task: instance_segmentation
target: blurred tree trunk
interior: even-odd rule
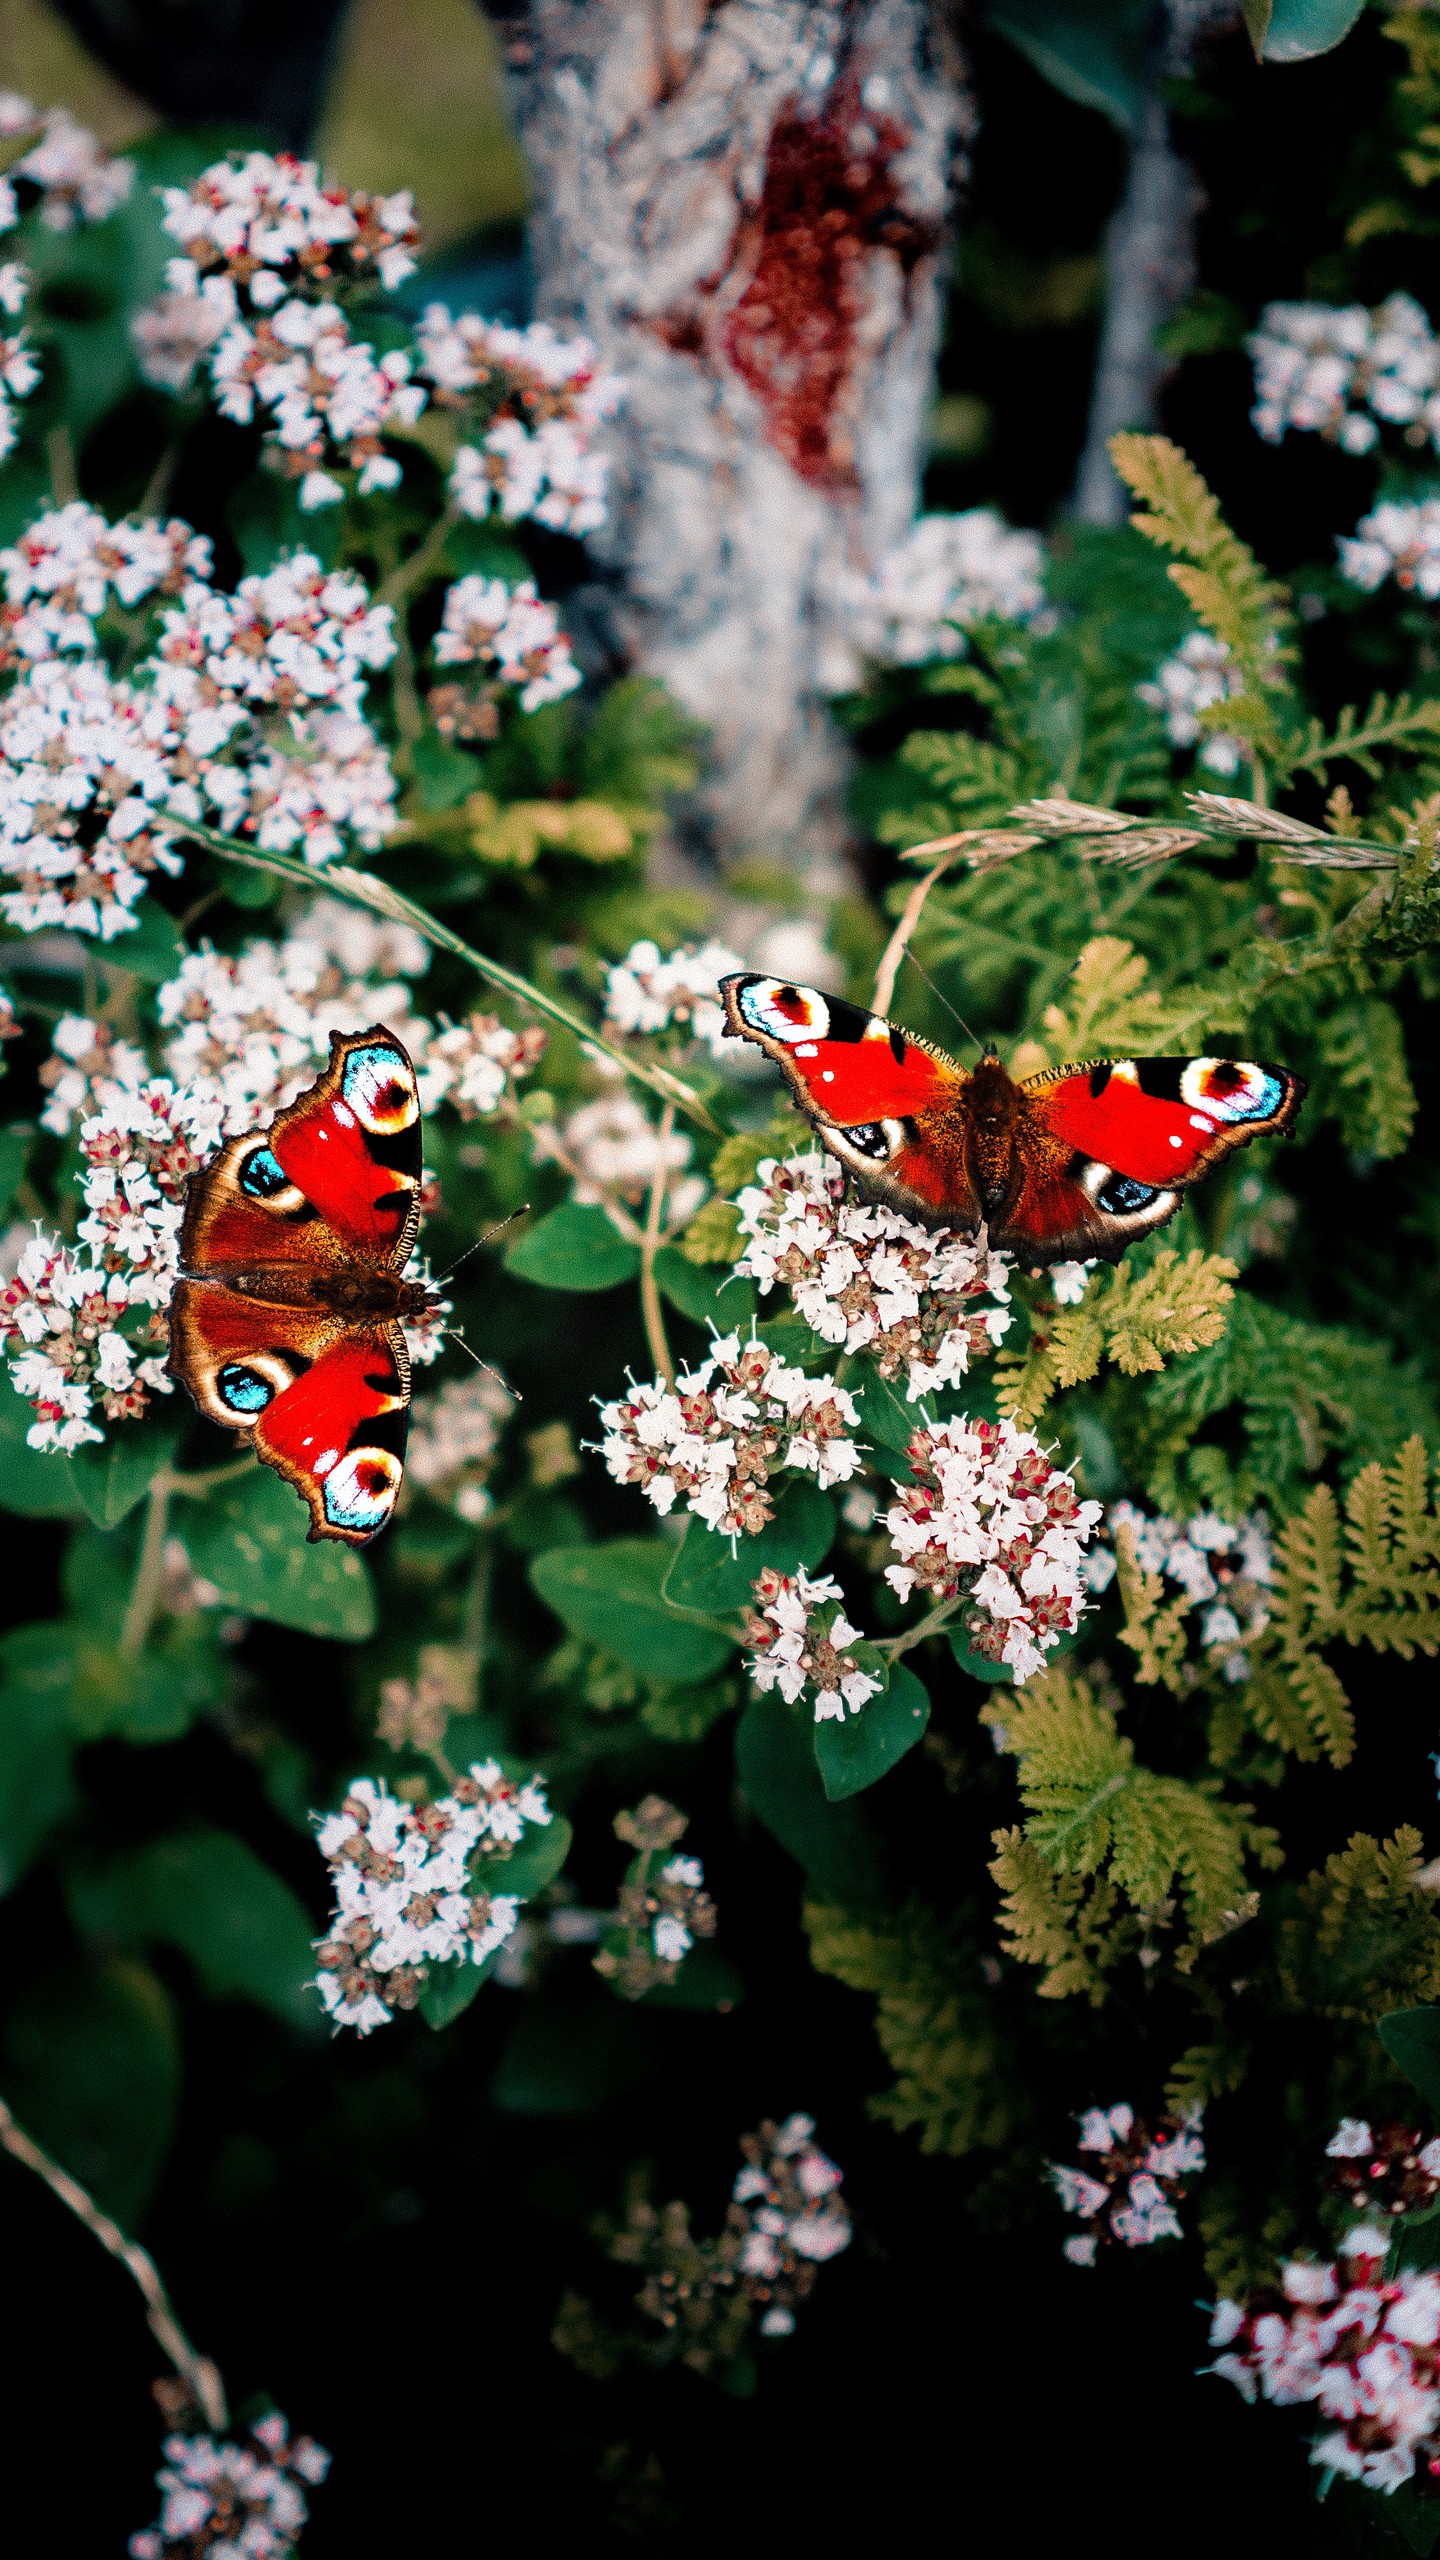
[[[837,590],[847,573],[869,569],[912,520],[938,329],[951,190],[971,121],[947,29],[928,0],[494,0],[537,200],[533,239],[538,315],[596,340],[605,367],[626,376],[609,522],[589,543],[606,581],[591,600],[610,649],[661,678],[711,733],[706,775],[682,832],[690,854],[720,863],[751,850],[781,857],[824,889],[841,875],[845,754],[822,701],[848,663]]]

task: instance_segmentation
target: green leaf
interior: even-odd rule
[[[860,1808],[852,1804],[835,1804],[827,1799],[805,1720],[772,1695],[754,1698],[741,1720],[736,1739],[737,1772],[746,1798],[761,1820],[824,1892],[851,1908],[872,1905],[886,1899],[879,1851]]]
[[[1428,2006],[1392,2012],[1378,2021],[1377,2033],[1388,2056],[1423,2096],[1434,2118],[1440,2119],[1440,2007]]]
[[[70,1812],[74,1797],[70,1763],[71,1746],[63,1681],[33,1682],[0,1678],[0,1892],[8,1891],[25,1870],[49,1831]]]
[[[170,1740],[183,1733],[208,1693],[207,1664],[187,1632],[180,1644],[132,1656],[123,1653],[91,1624],[75,1619],[27,1623],[0,1639],[0,1660],[5,1668],[2,1695],[16,1688],[38,1699],[58,1697],[71,1737],[89,1742],[115,1733],[142,1744]],[[202,1647],[208,1634],[200,1630]]]
[[[467,2010],[498,1965],[502,1949],[494,1948],[478,1967],[472,1962],[453,1961],[434,1967],[422,1988],[416,2006],[428,2025],[437,2032],[446,2028]]]
[[[15,1193],[25,1173],[30,1147],[36,1134],[35,1130],[22,1122],[0,1128],[0,1213],[7,1212],[13,1202]]]
[[[724,1631],[679,1618],[666,1603],[662,1586],[674,1552],[666,1540],[623,1539],[602,1544],[559,1548],[535,1558],[530,1567],[531,1584],[569,1631],[631,1665],[641,1676],[681,1688],[701,1682],[717,1671],[731,1652],[732,1638]]]
[[[756,1326],[757,1338],[789,1365],[800,1368],[811,1375],[833,1368],[838,1355],[835,1346],[825,1342],[801,1318],[792,1315],[772,1319]]]
[[[416,741],[411,754],[421,805],[428,812],[443,812],[463,802],[481,783],[481,770],[474,758],[427,728]]]
[[[600,1207],[570,1202],[553,1209],[525,1230],[505,1252],[505,1269],[520,1279],[551,1289],[581,1292],[605,1291],[636,1276],[640,1268],[640,1250],[620,1235]]]
[[[1244,0],[1244,16],[1259,59],[1269,62],[1293,62],[1309,59],[1335,48],[1358,22],[1367,0],[1267,0]]]
[[[306,1512],[298,1494],[279,1476],[257,1465],[253,1472],[177,1506],[173,1522],[197,1574],[214,1584],[227,1608],[318,1635],[360,1641],[373,1634],[376,1624],[375,1600],[366,1567],[357,1552],[335,1541],[306,1543]]]
[[[858,1397],[864,1435],[872,1441],[903,1456],[917,1430],[923,1427],[923,1414],[919,1407],[908,1402],[898,1383],[884,1379],[876,1372],[868,1370]]]
[[[25,1436],[36,1419],[33,1407],[13,1391],[8,1376],[0,1377],[0,1503],[8,1511],[27,1518],[74,1520],[88,1516],[73,1476],[71,1462],[57,1453],[31,1449]]]
[[[186,946],[174,919],[151,892],[139,905],[137,926],[104,947],[103,958],[109,968],[127,972],[149,985],[157,985],[176,975],[186,955]]]
[[[958,1667],[969,1676],[988,1684],[1013,1682],[1013,1675],[1009,1666],[980,1655],[970,1645],[962,1626],[952,1626],[944,1630],[945,1640]]]
[[[564,1867],[573,1839],[572,1825],[564,1816],[554,1815],[549,1825],[528,1825],[521,1841],[505,1856],[488,1855],[476,1861],[471,1868],[472,1888],[495,1894],[517,1895],[523,1900],[533,1898],[554,1880]],[[522,1780],[533,1774],[528,1764],[506,1764],[507,1775]]]
[[[87,1444],[73,1453],[68,1462],[77,1495],[90,1519],[104,1531],[117,1526],[149,1491],[155,1476],[173,1463],[181,1428],[180,1416],[164,1412],[135,1422],[114,1424],[102,1444]]]
[[[73,1919],[82,1934],[129,1948],[154,1940],[176,1946],[189,1960],[214,1998],[246,1997],[293,2024],[318,2028],[321,2014],[304,1987],[313,1976],[315,1925],[298,1896],[237,1835],[217,1828],[197,1827],[156,1841],[105,1869],[72,1869],[66,1884]]]
[[[814,1572],[829,1551],[837,1524],[832,1503],[812,1482],[802,1476],[788,1485],[777,1503],[773,1517],[756,1535],[737,1539],[733,1554],[731,1541],[709,1529],[697,1515],[689,1515],[681,1543],[671,1551],[662,1593],[672,1607],[720,1615],[749,1606],[753,1582],[765,1566],[790,1574],[799,1566]]]
[[[930,1702],[922,1683],[901,1661],[891,1668],[885,1691],[867,1701],[858,1714],[820,1722],[813,1727],[814,1752],[826,1795],[832,1803],[854,1795],[875,1784],[922,1738],[929,1720]],[[860,1662],[861,1647],[854,1652]]]
[[[1016,45],[1048,82],[1078,103],[1098,111],[1123,130],[1133,129],[1140,114],[1148,11],[1144,0],[997,0],[988,13],[988,25]]]
[[[748,1276],[734,1274],[721,1266],[696,1264],[675,1246],[665,1246],[655,1256],[656,1279],[663,1294],[685,1317],[707,1329],[712,1324],[720,1335],[735,1329],[747,1332],[757,1307],[756,1290]]]
[[[29,1979],[10,2010],[4,2035],[5,2093],[20,2122],[124,2225],[133,2228],[162,2169],[172,2136],[180,2085],[180,2046],[170,2000],[154,1973],[135,1959],[58,1964]]]

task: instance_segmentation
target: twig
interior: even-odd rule
[[[445,542],[461,521],[460,512],[451,504],[437,520],[422,543],[382,579],[374,594],[375,604],[394,604],[403,600],[425,578],[443,550]]]
[[[949,851],[912,888],[878,966],[871,1009],[882,1015],[888,1012],[900,966],[932,889],[959,857],[959,849],[952,840]]]
[[[211,2429],[222,2432],[229,2424],[224,2384],[216,2364],[196,2351],[181,2328],[155,2264],[146,2251],[128,2238],[116,2223],[97,2206],[91,2196],[20,2127],[7,2105],[0,2099],[0,2146],[40,2177],[110,2255],[124,2265],[145,2299],[149,2329],[198,2405]]]
[[[78,500],[79,490],[73,443],[68,426],[62,421],[49,431],[45,439],[46,460],[50,483],[52,505],[58,510]]]
[[[674,1391],[675,1375],[655,1270],[655,1257],[660,1238],[664,1201],[668,1178],[665,1150],[674,1129],[675,1113],[673,1105],[666,1104],[657,1130],[657,1161],[651,1181],[641,1251],[640,1295],[647,1340],[658,1374],[663,1375],[667,1388]]]
[[[954,1614],[961,1604],[962,1595],[958,1594],[934,1608],[914,1627],[890,1638],[877,1640],[877,1650],[887,1654],[892,1662],[939,1630]]]

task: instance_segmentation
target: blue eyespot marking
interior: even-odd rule
[[[263,1146],[254,1150],[242,1163],[239,1178],[241,1190],[248,1196],[266,1200],[289,1187],[288,1178],[271,1150]]]
[[[1155,1188],[1144,1185],[1129,1177],[1115,1174],[1098,1194],[1097,1205],[1106,1212],[1121,1215],[1134,1213],[1148,1206],[1158,1196]]]
[[[1196,1109],[1209,1115],[1212,1120],[1231,1124],[1271,1118],[1282,1106],[1285,1089],[1283,1081],[1255,1062],[1207,1058],[1190,1061],[1182,1081],[1182,1097]]]
[[[395,1048],[377,1043],[353,1051],[346,1060],[342,1082],[342,1094],[364,1126],[389,1133],[406,1126],[415,1115],[414,1101]]]
[[[221,1400],[232,1410],[245,1415],[257,1414],[265,1409],[273,1399],[276,1391],[273,1385],[256,1371],[241,1364],[232,1362],[227,1364],[219,1371],[216,1384]]]
[[[326,1517],[335,1526],[364,1534],[372,1533],[387,1521],[397,1499],[402,1473],[401,1463],[391,1452],[377,1445],[350,1451],[323,1478],[323,1500]]]

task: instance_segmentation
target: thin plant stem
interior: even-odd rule
[[[373,874],[337,864],[320,871],[279,853],[262,852],[202,823],[188,821],[177,833],[204,845],[218,857],[295,883],[313,894],[323,883],[326,892],[408,925],[424,939],[466,962],[485,982],[506,993],[534,1013],[573,1034],[589,1051],[608,1057],[628,1078],[645,1085],[713,1136],[725,1134],[700,1095],[680,1077],[658,1063],[640,1061],[608,1042],[568,1006],[503,964],[478,951],[422,907]]]
[[[58,510],[76,501],[80,495],[73,443],[68,425],[62,421],[49,431],[45,439],[45,448],[52,504]]]
[[[449,537],[461,521],[460,511],[449,504],[422,543],[405,559],[392,568],[375,589],[374,600],[375,604],[395,604],[403,600],[423,581],[438,560]]]
[[[890,1638],[877,1640],[877,1650],[887,1654],[892,1662],[939,1630],[952,1617],[961,1604],[962,1595],[958,1594],[934,1608],[914,1627]]]
[[[886,1014],[892,1001],[898,972],[931,891],[959,857],[957,849],[953,848],[912,887],[877,969],[871,1008],[878,1014]]]
[[[0,2147],[40,2178],[111,2256],[124,2266],[143,2295],[149,2329],[214,2431],[223,2431],[229,2424],[224,2382],[216,2365],[192,2346],[176,2316],[157,2268],[147,2252],[129,2238],[73,2177],[48,2155],[18,2123],[5,2102],[0,2099]]]
[[[119,1645],[121,1656],[134,1658],[142,1652],[158,1607],[164,1572],[164,1552],[169,1526],[169,1501],[177,1480],[168,1468],[163,1468],[153,1477],[148,1494],[144,1531],[135,1576],[125,1614]]]
[[[660,1239],[668,1172],[663,1153],[674,1130],[675,1107],[668,1103],[662,1113],[657,1134],[657,1163],[651,1182],[641,1250],[640,1295],[647,1340],[658,1374],[664,1377],[667,1388],[674,1391],[675,1375],[655,1269],[655,1257]]]

